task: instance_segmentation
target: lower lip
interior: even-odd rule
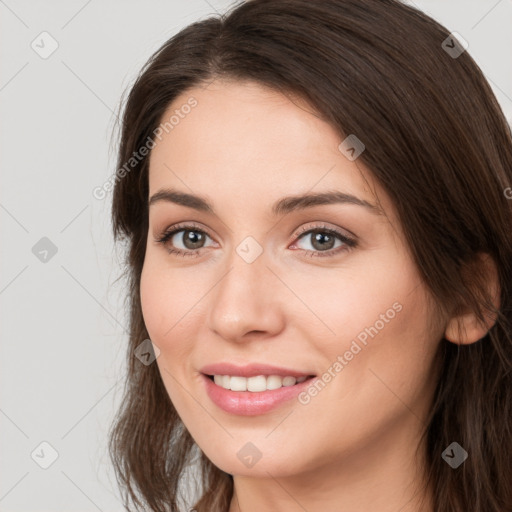
[[[206,386],[206,391],[210,399],[219,407],[226,412],[243,416],[252,416],[266,413],[276,408],[285,402],[295,397],[311,384],[314,378],[308,378],[303,382],[290,386],[284,386],[278,389],[260,392],[240,391],[231,391],[217,385],[207,375],[201,374]]]

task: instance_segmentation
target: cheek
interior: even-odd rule
[[[394,392],[401,396],[412,398],[416,393],[420,394],[426,384],[435,352],[443,332],[436,327],[429,309],[429,297],[412,263],[394,256],[387,261],[382,257],[382,265],[367,266],[365,272],[347,272],[345,277],[340,276],[340,286],[333,286],[333,278],[315,281],[302,279],[299,291],[318,316],[332,331],[322,328],[322,336],[313,336],[313,330],[309,329],[309,339],[315,341],[317,353],[321,355],[325,365],[325,370],[344,377],[335,379],[334,388],[338,397],[352,396],[355,401],[366,402],[370,409],[386,403],[382,399]]]
[[[433,361],[441,334],[431,327],[431,317],[428,311],[427,295],[421,286],[412,291],[409,287],[395,288],[395,292],[387,295],[390,299],[367,304],[364,323],[360,317],[356,323],[350,316],[346,317],[346,336],[339,337],[341,342],[338,347],[330,346],[331,361],[336,361],[338,354],[343,357],[342,367],[332,392],[341,400],[346,400],[352,404],[354,416],[363,425],[372,425],[383,424],[408,411],[407,407],[412,407],[418,416],[427,405],[435,382],[433,378]]]
[[[140,283],[140,289],[141,309],[145,324],[151,339],[155,342],[161,335],[165,327],[163,323],[163,311],[167,309],[172,310],[171,304],[167,304],[168,300],[165,293],[165,287],[162,279],[158,279],[156,274],[146,262],[142,271]]]
[[[150,338],[160,349],[161,354],[157,361],[161,369],[165,366],[171,373],[182,372],[185,366],[190,364],[190,358],[194,345],[194,340],[198,339],[198,331],[203,323],[200,318],[204,313],[204,304],[201,299],[207,290],[193,282],[194,276],[184,275],[183,271],[174,271],[167,266],[158,263],[157,259],[150,257],[143,267],[140,283],[140,296],[143,319]]]
[[[419,288],[412,293],[391,294],[399,301],[367,302],[363,309],[365,313],[357,316],[357,322],[347,311],[340,313],[338,324],[339,333],[334,343],[323,343],[317,346],[327,361],[324,374],[319,377],[326,384],[318,386],[320,392],[304,397],[301,422],[316,432],[316,439],[329,439],[331,451],[338,454],[361,448],[368,442],[389,431],[399,422],[406,424],[415,423],[428,409],[436,381],[433,377],[432,362],[438,342],[435,334],[429,327],[425,296]],[[304,442],[291,428],[286,432],[288,441],[300,445]],[[320,441],[311,453],[324,450]],[[320,423],[314,419],[328,416],[330,420]],[[387,312],[387,323],[378,316]],[[364,334],[365,344],[360,341],[357,334]],[[326,458],[333,456],[330,452],[324,454]],[[343,438],[339,438],[339,432],[343,432]],[[389,305],[393,311],[389,313]]]
[[[309,274],[299,273],[287,275],[287,281],[293,283],[295,294],[309,307],[309,313],[297,300],[297,312],[301,313],[295,320],[299,326],[307,331],[307,339],[321,342],[324,353],[336,353],[352,340],[359,337],[363,343],[366,338],[371,339],[369,331],[375,334],[375,329],[380,333],[389,332],[392,326],[396,332],[407,314],[402,311],[411,298],[410,292],[417,286],[418,279],[415,273],[403,266],[398,265],[395,258],[394,262],[382,266],[370,265],[360,265],[332,272],[318,272]]]
[[[189,372],[190,356],[193,344],[189,341],[193,334],[188,329],[197,324],[193,317],[193,311],[187,314],[191,307],[188,303],[190,294],[180,281],[173,280],[165,269],[158,270],[153,266],[145,265],[141,276],[140,289],[141,307],[144,321],[150,340],[160,349],[160,356],[155,360],[170,399],[178,410],[186,410],[187,403],[182,391],[183,379],[182,372]]]
[[[164,265],[153,254],[149,253],[144,264],[140,281],[140,293],[142,314],[149,333],[161,341],[173,336],[187,312],[192,306],[194,298],[193,287],[178,274]]]

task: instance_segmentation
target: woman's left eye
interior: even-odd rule
[[[301,247],[300,248],[309,252],[311,257],[321,256],[320,257],[334,256],[340,252],[348,250],[356,246],[357,244],[355,240],[334,229],[322,226],[303,231],[297,235],[298,241],[293,244],[294,246],[299,244],[302,240],[309,241],[309,244],[304,245],[310,245],[312,249]],[[339,241],[338,245],[335,244]]]
[[[291,247],[297,246],[303,241],[309,240],[309,244],[312,248],[299,247],[312,257],[319,256],[333,256],[339,252],[348,250],[356,246],[357,242],[353,239],[334,229],[323,226],[318,226],[308,230],[304,229],[295,235],[296,241]],[[164,232],[156,241],[166,246],[169,253],[181,256],[199,256],[199,251],[207,246],[204,245],[206,239],[212,238],[203,230],[191,225],[185,225],[183,226],[176,226]],[[184,247],[176,247],[176,244],[180,244]]]

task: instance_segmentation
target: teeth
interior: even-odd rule
[[[283,377],[274,375],[268,377],[261,375],[247,378],[239,376],[218,375],[214,375],[214,382],[219,386],[229,390],[238,391],[242,391],[259,392],[278,389],[284,386],[292,386],[298,383],[304,382],[307,378],[305,376],[297,378],[290,376]]]
[[[243,377],[233,376],[231,377],[230,378],[230,389],[234,391],[247,391],[248,379],[247,379]]]

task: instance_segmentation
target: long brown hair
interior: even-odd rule
[[[467,346],[439,340],[439,381],[422,440],[428,449],[427,473],[436,512],[501,512],[512,509],[512,201],[506,199],[512,183],[512,142],[510,130],[490,86],[472,58],[445,28],[421,12],[394,0],[251,0],[224,14],[193,23],[166,42],[147,62],[129,92],[122,119],[118,166],[112,208],[114,238],[127,241],[126,273],[129,287],[130,327],[127,355],[128,373],[123,401],[110,433],[110,454],[128,511],[131,505],[155,511],[180,511],[180,489],[197,446],[182,423],[167,394],[156,363],[145,367],[134,355],[135,348],[148,337],[142,316],[139,289],[148,229],[148,156],[130,160],[154,136],[166,109],[176,97],[191,88],[218,78],[253,81],[302,98],[343,137],[355,133],[366,145],[360,158],[390,197],[397,210],[405,236],[421,276],[442,311],[471,307],[482,321],[492,313],[497,320],[484,338]],[[227,512],[233,493],[233,479],[200,453],[198,497],[193,506],[199,512]],[[475,263],[479,254],[488,254],[496,264],[500,289],[500,310],[494,310],[483,269]],[[440,455],[455,440],[470,454],[467,461],[454,471]]]

